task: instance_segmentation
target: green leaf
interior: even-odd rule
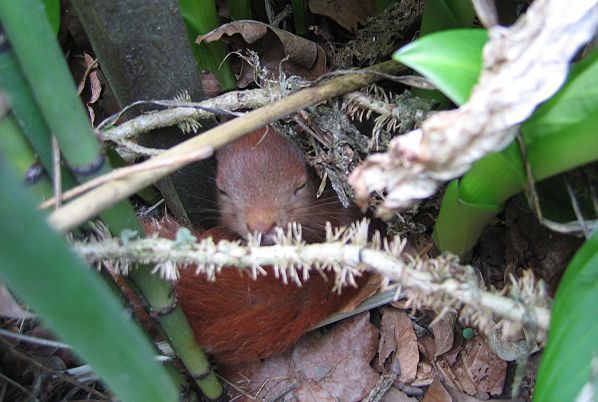
[[[186,26],[195,59],[201,68],[209,71],[216,76],[223,90],[231,89],[236,87],[236,83],[233,72],[227,59],[225,59],[226,53],[224,46],[220,43],[202,43],[200,46],[195,43],[197,36],[205,34],[218,27],[220,23],[217,13],[215,1],[179,0],[179,6],[180,12]]]
[[[426,0],[421,27],[421,35],[423,36],[434,32],[452,29],[465,28],[470,27],[475,17],[475,12],[471,0]]]
[[[554,132],[579,122],[598,112],[598,50],[595,49],[590,56],[577,63],[571,69],[567,81],[556,95],[540,106],[529,120],[524,123],[521,128],[527,142],[535,142],[539,137],[550,135]]]
[[[291,4],[293,8],[293,16],[295,28],[295,33],[298,35],[303,35],[307,33],[306,24],[306,15],[308,11],[308,4],[307,0],[292,0]]]
[[[60,0],[41,0],[43,4],[51,26],[54,33],[57,34],[60,28],[61,16]]]
[[[545,180],[536,184],[536,189],[542,211],[542,215],[550,220],[563,223],[577,221],[578,219],[573,209],[567,186],[570,186],[577,200],[581,212],[585,219],[596,219],[598,216],[592,201],[592,196],[588,189],[588,182],[580,175],[559,175]],[[590,166],[586,172],[590,175],[594,172],[598,172],[598,168],[594,169]]]
[[[558,289],[552,311],[548,342],[543,354],[537,377],[534,401],[550,402],[573,401],[584,384],[590,380],[590,371],[592,359],[598,357],[598,322],[596,318],[598,311],[598,231],[596,230],[578,251],[568,267]]]
[[[0,278],[24,301],[38,313],[46,325],[62,339],[70,344],[82,359],[92,365],[93,369],[122,401],[157,402],[178,401],[178,392],[166,370],[153,360],[154,351],[144,334],[127,315],[122,305],[96,271],[86,266],[71,253],[65,240],[50,229],[42,215],[17,181],[0,154],[0,239]]]
[[[392,55],[394,59],[412,68],[429,79],[446,95],[454,102],[460,105],[466,101],[478,79],[482,64],[482,49],[488,38],[485,30],[475,29],[459,29],[434,33],[421,38],[400,49]]]
[[[455,254],[463,255],[474,246],[482,230],[492,217],[491,208],[495,208],[495,213],[500,211],[502,202],[525,188],[526,180],[516,144],[513,143],[499,153],[492,153],[475,163],[468,173],[455,186],[456,194],[449,192],[450,186],[445,193],[434,229],[433,238],[440,251],[449,251]],[[594,161],[598,160],[598,137],[595,132],[598,125],[598,114],[594,114],[579,122],[527,146],[528,161],[532,169],[535,180],[541,180]]]
[[[463,28],[471,28],[475,15],[473,6],[470,0],[425,0],[420,32],[421,37],[435,32]],[[418,88],[413,88],[413,94],[419,97],[426,99],[433,100],[438,103],[439,109],[447,109],[452,108],[452,102],[445,96],[437,90],[432,91]]]
[[[226,4],[228,8],[230,16],[234,20],[244,20],[252,18],[251,7],[251,0],[226,0]]]

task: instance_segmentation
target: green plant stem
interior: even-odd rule
[[[211,399],[217,399],[224,392],[216,376],[211,370],[208,359],[196,343],[191,329],[182,309],[178,306],[167,314],[157,316],[161,328],[173,348],[205,396]],[[177,301],[169,284],[155,275],[150,274],[150,266],[144,266],[132,271],[128,276],[136,288],[140,290],[150,305],[153,311],[168,311]]]
[[[15,57],[14,53],[10,48],[8,44],[4,43],[3,48],[0,52],[0,86],[8,98],[14,115],[18,123],[31,144],[36,151],[42,164],[50,176],[53,177],[51,136],[49,128],[36,101]],[[76,184],[76,180],[72,173],[66,168],[61,168],[62,188],[70,188]]]
[[[447,251],[463,256],[473,247],[489,220],[502,210],[504,201],[525,188],[527,181],[515,143],[500,153],[492,154],[477,162],[463,178],[450,184],[445,194],[432,237],[440,251]],[[528,160],[536,182],[593,161],[598,160],[598,137],[595,130],[598,125],[598,115],[594,115],[576,124],[526,145]]]
[[[17,58],[40,108],[52,132],[57,135],[64,133],[76,133],[76,135],[62,136],[58,139],[64,152],[69,152],[68,162],[72,168],[79,169],[87,167],[99,157],[101,148],[93,133],[82,104],[76,93],[76,89],[61,50],[39,0],[23,0],[19,1],[0,2],[0,18]]]
[[[220,43],[203,43],[198,46],[195,42],[197,36],[205,34],[219,26],[219,21],[214,1],[179,0],[180,11],[186,26],[192,46],[194,55],[197,62],[202,68],[209,71],[215,75],[219,82],[222,90],[229,90],[236,87],[236,81],[228,60],[225,60],[225,47]]]
[[[36,158],[30,146],[22,134],[14,117],[9,115],[0,121],[0,148],[3,152],[8,162],[19,175],[23,179],[31,166],[36,162]],[[28,189],[32,191],[38,202],[52,197],[52,184],[47,176],[42,175],[36,182],[28,186]]]
[[[76,94],[76,90],[64,59],[46,18],[37,0],[24,0],[20,2],[2,2],[0,6],[0,15],[21,66],[45,117],[48,124],[58,139],[65,159],[71,168],[76,168],[82,180],[87,180],[97,175],[109,172],[111,168],[106,161],[95,173],[84,172],[97,163],[102,154],[99,144],[94,135],[82,105]],[[148,269],[139,269],[132,274],[131,278],[137,288],[141,290],[154,310],[158,311],[168,308],[175,303],[169,284],[151,275]],[[116,237],[126,228],[143,233],[143,229],[137,220],[130,204],[126,200],[120,202],[100,215]],[[180,338],[184,335],[189,339],[193,339],[190,328],[185,322],[182,311],[177,307],[173,314],[179,318],[175,320],[163,316],[158,320],[163,324],[162,328],[169,338]],[[209,367],[206,358],[197,346],[183,352],[177,346],[172,345],[185,363],[193,367]],[[213,372],[197,382],[207,396],[214,398],[220,394],[222,389],[215,376]],[[27,20],[22,25],[18,20]],[[168,325],[173,321],[178,325]]]
[[[95,371],[121,400],[133,402],[173,402],[177,400],[177,391],[166,371],[153,360],[153,351],[147,339],[137,326],[125,316],[122,307],[96,272],[83,265],[70,251],[66,241],[52,231],[30,198],[21,187],[0,154],[0,220],[0,229],[2,264],[0,279],[5,282],[42,317],[46,325],[73,347],[79,356],[91,364]]]

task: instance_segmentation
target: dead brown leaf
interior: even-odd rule
[[[442,316],[435,320],[431,326],[434,335],[435,347],[434,359],[437,359],[441,355],[452,349],[454,337],[454,325],[457,315],[456,310],[452,309],[451,310],[444,312]]]
[[[271,400],[283,393],[287,392],[298,384],[293,377],[291,354],[289,350],[280,354],[261,361],[257,361],[244,364],[224,366],[220,368],[223,375],[229,382],[233,384],[235,389],[231,389],[231,398],[238,397],[242,394],[247,396],[235,400],[240,401],[262,400],[260,399]]]
[[[367,283],[360,287],[359,292],[352,297],[352,299],[338,312],[350,312],[354,310],[364,301],[378,292],[381,288],[382,283],[384,278],[378,274],[370,274]]]
[[[464,350],[463,362],[469,376],[476,385],[479,392],[484,392],[493,395],[498,395],[502,393],[506,374],[507,363],[492,352],[486,343],[479,336],[469,341]]]
[[[476,398],[476,397],[468,395],[460,391],[450,387],[446,387],[446,389],[451,396],[453,401],[458,402],[482,402],[487,400],[487,398],[485,399]],[[520,398],[513,399],[492,399],[491,402],[522,402],[526,399]]]
[[[347,401],[358,401],[364,398],[374,386],[379,376],[377,372],[370,366],[368,361],[361,359],[352,359],[348,357],[338,364],[332,373],[322,381],[321,380],[320,385],[338,400]]]
[[[324,388],[319,385],[309,381],[305,381],[297,389],[293,391],[293,396],[296,398],[295,401],[300,402],[323,401],[321,402],[335,402],[338,400],[324,389]]]
[[[452,402],[453,400],[450,395],[442,384],[439,380],[435,380],[429,388],[422,402]]]
[[[380,402],[418,402],[417,398],[412,397],[393,387],[388,390],[388,392],[381,398]]]
[[[369,321],[369,313],[366,312],[344,321],[335,326],[327,333],[322,335],[315,331],[304,336],[293,349],[264,360],[240,365],[231,365],[222,367],[223,376],[236,388],[231,393],[231,397],[242,397],[241,401],[260,400],[273,400],[287,395],[297,401],[328,400],[357,401],[367,396],[370,390],[376,385],[379,375],[369,364],[375,355],[378,338],[377,329]]]
[[[435,341],[431,336],[425,336],[418,339],[420,353],[424,356],[426,360],[430,362],[433,360],[436,348]]]
[[[456,366],[452,368],[455,378],[457,382],[457,389],[461,390],[468,394],[472,395],[476,395],[478,392],[477,384],[474,382],[468,374],[467,370],[464,366],[461,354],[461,359],[457,362]]]
[[[410,318],[404,311],[391,308],[386,308],[383,313],[381,324],[381,336],[379,350],[379,364],[383,365],[392,352],[395,352],[391,366],[399,366],[394,370],[399,376],[398,381],[404,383],[410,383],[416,378],[419,355],[417,340]]]
[[[415,380],[411,384],[412,386],[419,387],[429,386],[435,380],[435,376],[432,365],[429,363],[419,361]]]
[[[449,386],[470,395],[474,395],[483,399],[487,399],[489,395],[497,395],[502,393],[506,374],[507,363],[492,352],[486,343],[479,337],[466,341],[464,345],[458,347],[443,356],[436,362],[436,369],[444,383]],[[459,350],[459,353],[455,356],[455,350]]]
[[[82,94],[84,89],[88,88],[88,98],[85,102],[92,125],[95,120],[95,112],[92,106],[100,97],[102,89],[97,70],[97,61],[92,56],[85,52],[83,53],[83,66],[85,69],[83,76],[79,82],[77,90],[78,95]]]
[[[365,25],[368,17],[375,15],[375,3],[371,0],[309,0],[309,8],[312,13],[330,18],[347,30],[353,33],[357,31],[359,25]]]
[[[378,367],[383,368],[388,358],[392,355],[397,353],[397,340],[396,331],[398,310],[390,310],[391,309],[385,309],[381,320],[380,337],[378,348]],[[397,372],[396,375],[401,374]]]
[[[300,341],[295,347],[292,354],[297,374],[305,379],[316,382],[334,397],[344,401],[361,400],[377,384],[378,374],[369,364],[375,354],[378,335],[376,328],[369,321],[369,312],[360,314],[335,326],[326,336],[320,337],[313,333],[309,334]]]
[[[283,58],[285,60],[282,64],[284,72],[289,75],[298,75],[307,79],[312,80],[326,72],[326,56],[324,50],[316,43],[282,30],[257,21],[242,20],[225,24],[206,34],[198,36],[196,42],[200,44],[204,41],[208,43],[221,40],[228,42],[237,50],[250,49],[259,55],[262,66],[277,75]],[[242,74],[238,81],[238,87],[246,87],[254,78],[254,70],[243,60]]]

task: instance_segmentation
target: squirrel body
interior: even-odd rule
[[[193,269],[183,270],[176,287],[177,296],[194,332],[197,342],[220,363],[237,363],[255,360],[280,352],[295,342],[314,325],[346,306],[359,289],[344,288],[341,295],[333,293],[334,273],[326,272],[323,276],[314,271],[309,280],[303,281],[301,287],[294,283],[284,285],[281,279],[275,277],[271,267],[266,267],[267,276],[261,276],[254,280],[245,272],[229,268],[222,269],[213,283],[193,274]],[[261,232],[263,243],[270,244],[276,227],[285,229],[289,222],[301,222],[304,238],[309,242],[323,241],[325,236],[325,224],[328,220],[335,226],[350,224],[355,216],[355,210],[343,208],[335,194],[326,194],[321,198],[316,198],[317,178],[307,168],[301,152],[291,141],[269,127],[255,131],[227,145],[217,152],[217,169],[216,182],[219,192],[220,226],[203,233],[200,237],[212,236],[215,241],[245,239],[253,232]],[[160,228],[161,235],[173,237],[177,229]],[[358,283],[363,283],[363,277],[358,279]]]

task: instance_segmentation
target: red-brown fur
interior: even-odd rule
[[[353,208],[344,208],[332,190],[328,190],[320,197],[316,196],[319,181],[316,175],[307,168],[300,150],[288,139],[284,137],[272,128],[257,130],[229,144],[217,152],[217,168],[216,183],[219,190],[218,201],[222,225],[242,237],[247,238],[249,233],[259,231],[267,241],[271,242],[272,227],[277,226],[286,229],[288,223],[294,221],[302,224],[304,239],[309,242],[323,241],[325,222],[330,221],[334,227],[349,224],[355,217],[357,211]]]
[[[301,288],[295,284],[283,285],[282,280],[274,277],[272,269],[267,267],[268,275],[253,282],[248,275],[231,268],[224,268],[214,282],[207,282],[205,277],[193,275],[193,269],[183,271],[176,290],[181,305],[190,322],[198,343],[220,363],[234,363],[250,361],[277,353],[294,343],[303,334],[317,323],[343,307],[353,297],[357,289],[345,288],[340,296],[332,292],[334,274],[328,273],[325,279],[315,271]],[[348,224],[354,216],[354,210],[344,209],[336,197],[328,195],[323,199],[316,198],[317,180],[307,169],[301,153],[292,142],[270,128],[258,130],[228,145],[218,152],[217,186],[227,194],[220,194],[219,201],[222,227],[205,232],[202,237],[211,236],[216,240],[246,237],[249,232],[247,227],[252,226],[268,238],[271,225],[286,226],[286,222],[297,221],[304,225],[304,232],[311,241],[323,240],[325,220],[331,220],[334,225]],[[162,236],[173,237],[176,230],[165,223],[159,230]]]
[[[183,272],[177,287],[177,295],[195,334],[198,343],[220,363],[235,363],[251,361],[280,352],[298,340],[298,338],[316,324],[342,308],[356,291],[345,289],[340,297],[331,291],[333,285],[331,273],[326,280],[315,271],[301,288],[294,284],[283,285],[281,278],[275,278],[272,269],[267,267],[268,275],[259,277],[255,282],[246,274],[230,268],[223,269],[214,282],[207,282],[204,277],[194,275],[191,269]],[[210,230],[210,234],[218,239],[222,234]]]

